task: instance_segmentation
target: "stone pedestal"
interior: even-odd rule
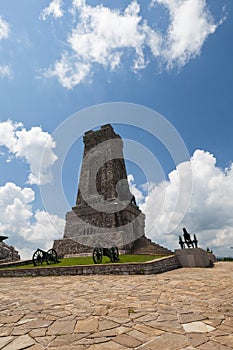
[[[208,253],[204,250],[200,248],[192,248],[188,249],[179,249],[175,250],[175,254],[178,260],[179,266],[182,267],[213,267],[214,261],[214,257],[213,255]]]

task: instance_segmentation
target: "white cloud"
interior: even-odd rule
[[[0,15],[0,41],[4,39],[7,39],[9,35],[10,29],[9,25],[5,20],[4,21]],[[7,65],[0,65],[0,78],[5,78],[3,77],[10,78],[12,77],[12,73],[11,68]]]
[[[85,1],[73,1],[73,2],[73,15],[78,15],[78,23],[67,36],[67,42],[70,52],[63,53],[60,60],[56,61],[55,65],[48,70],[45,74],[46,78],[54,76],[58,78],[61,85],[69,89],[82,82],[90,75],[94,68],[95,64],[101,65],[106,69],[112,71],[120,66],[123,56],[133,57],[133,62],[131,68],[134,72],[144,68],[147,64],[147,60],[145,59],[144,48],[149,47],[155,57],[159,54],[160,37],[152,28],[148,26],[146,21],[139,15],[140,7],[136,0],[133,0],[124,11],[110,9],[101,5],[94,7],[87,5]]]
[[[59,18],[63,16],[62,4],[62,0],[53,0],[49,5],[49,6],[42,10],[41,14],[40,15],[40,19],[45,20],[46,20],[47,17],[51,16],[55,18],[55,19]]]
[[[12,73],[11,68],[7,65],[0,65],[0,77],[5,77],[10,78],[12,77]]]
[[[11,243],[18,249],[21,255],[21,258],[30,258],[33,252],[37,247],[48,250],[52,245],[54,239],[59,239],[64,229],[64,220],[55,215],[52,215],[44,211],[39,210],[33,213],[31,203],[34,201],[35,197],[34,191],[30,188],[22,188],[9,181],[3,186],[0,187],[0,234],[7,235],[10,239]]]
[[[166,40],[167,44],[165,49],[162,54],[169,67],[176,65],[183,66],[193,57],[200,55],[203,44],[210,34],[213,34],[218,26],[215,22],[207,7],[205,0],[156,0],[153,2],[166,6],[169,11],[170,17],[170,24],[169,26]]]
[[[24,159],[30,165],[30,171],[28,179],[28,183],[33,184],[44,184],[50,182],[52,178],[51,168],[57,158],[53,151],[55,147],[55,143],[49,133],[45,132],[39,127],[33,127],[29,130],[26,130],[21,123],[15,123],[9,120],[4,122],[0,122],[0,146],[5,146],[9,150],[11,157],[13,156]]]
[[[182,234],[182,228],[186,227],[191,234],[196,234],[199,240],[199,245],[205,249],[207,247],[212,248],[217,255],[222,256],[231,254],[230,247],[233,246],[233,218],[232,214],[233,210],[233,163],[229,169],[221,169],[216,166],[216,160],[213,155],[202,150],[196,150],[191,158],[189,162],[179,164],[176,169],[169,174],[169,179],[152,187],[141,206],[142,211],[146,214],[146,227],[147,235],[155,241],[163,245],[172,249],[179,248],[178,241],[178,236]],[[190,204],[185,211],[181,201],[180,204],[175,203],[178,194],[181,190],[180,183],[182,177],[182,198],[184,199],[189,196],[188,190],[190,178],[189,165],[191,165],[192,171],[192,176],[193,192]],[[181,217],[183,217],[182,221],[180,222]]]
[[[142,191],[136,187],[136,184],[134,182],[134,176],[131,174],[130,173],[127,177],[129,185],[129,187],[131,192],[135,197],[137,204],[137,205],[141,204],[141,202],[145,199]]]
[[[0,41],[4,39],[7,39],[9,34],[10,30],[9,24],[5,21],[5,19],[4,21],[0,15]]]
[[[68,89],[72,89],[73,87],[77,85],[85,79],[90,73],[91,68],[89,63],[85,63],[77,62],[76,57],[74,56],[69,56],[68,53],[64,53],[61,58],[61,59],[56,61],[53,67],[48,69],[44,74],[44,76],[48,78],[53,77],[57,77],[60,84],[64,87]]]
[[[166,33],[158,27],[156,17],[151,25],[140,15],[141,9],[137,0],[132,0],[124,10],[110,8],[102,5],[92,6],[87,4],[86,0],[73,0],[69,11],[73,16],[73,22],[69,23],[73,27],[67,35],[66,49],[51,67],[45,71],[44,77],[56,77],[61,85],[67,89],[71,89],[82,82],[90,80],[97,66],[101,66],[106,70],[113,71],[125,64],[130,64],[132,72],[138,72],[148,66],[152,59],[168,69],[184,66],[190,59],[200,55],[203,45],[209,35],[214,33],[221,22],[217,24],[209,11],[205,0],[151,0],[151,8],[156,4],[163,7],[168,17],[168,28]],[[53,1],[43,14],[43,20],[51,13],[56,17],[63,15],[57,9],[57,16],[53,13],[55,6],[60,9],[62,4],[58,1]]]

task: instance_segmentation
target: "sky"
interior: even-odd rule
[[[209,247],[218,256],[232,256],[233,252],[233,148],[232,128],[233,100],[233,69],[232,65],[233,49],[233,2],[229,0],[161,0],[102,1],[88,0],[7,0],[0,3],[0,233],[9,237],[6,243],[15,246],[23,258],[30,258],[36,248],[49,249],[55,240],[61,238],[64,232],[65,214],[75,203],[83,149],[82,136],[84,132],[109,122],[124,140],[124,151],[131,190],[146,217],[146,235],[154,241],[173,250],[178,248],[178,236],[182,234],[182,226],[198,237],[199,245],[205,249]]]

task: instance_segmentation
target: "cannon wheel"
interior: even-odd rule
[[[102,255],[103,257],[102,249],[99,247],[95,247],[93,251],[93,260],[95,264],[101,263],[102,261]]]
[[[53,249],[49,249],[47,252],[47,258],[46,260],[47,264],[56,263],[58,261],[57,258],[57,251],[56,253],[55,249],[51,248]]]
[[[39,249],[37,249],[35,253],[34,253],[32,258],[34,266],[41,265],[42,265],[44,260],[44,256],[43,252]]]
[[[120,261],[119,260],[119,251],[117,246],[114,246],[111,248],[112,252],[112,257],[111,261],[114,262]]]

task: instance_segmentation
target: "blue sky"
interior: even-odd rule
[[[161,166],[155,169],[150,190],[145,190],[146,177],[141,168],[128,159],[127,165],[131,186],[147,218],[147,235],[155,241],[172,249],[177,248],[177,238],[183,225],[198,235],[203,247],[209,246],[219,255],[230,255],[233,244],[233,219],[232,156],[233,70],[232,65],[233,3],[229,0],[185,0],[111,1],[9,0],[0,2],[0,90],[1,94],[0,115],[0,232],[9,236],[8,242],[16,246],[23,257],[28,257],[37,246],[50,248],[53,240],[62,236],[65,212],[62,205],[55,203],[47,208],[42,199],[46,186],[55,186],[54,169],[59,162],[58,145],[54,133],[76,113],[76,118],[82,118],[82,128],[71,132],[77,133],[76,141],[70,148],[62,166],[62,185],[69,207],[75,204],[78,176],[82,153],[81,129],[85,129],[88,113],[92,106],[114,102],[137,104],[158,112],[167,120],[182,138],[189,156],[177,162],[163,143],[143,130],[143,116],[140,130],[133,123],[128,126],[116,120],[115,129],[123,138],[132,139],[152,152]],[[172,207],[177,195],[177,177],[185,183],[189,181],[184,173],[186,165],[191,165],[193,192],[191,200],[184,208]],[[46,164],[39,171],[39,160],[46,143]],[[93,126],[98,125],[104,116],[95,115],[92,120]],[[170,222],[163,220],[174,212]],[[184,198],[189,197],[184,186]],[[78,113],[87,108],[86,114]]]

